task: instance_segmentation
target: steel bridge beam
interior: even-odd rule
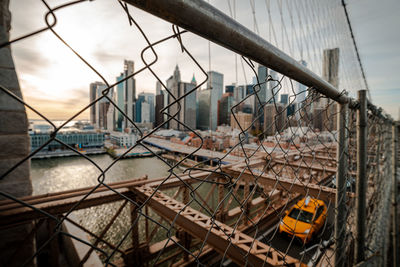
[[[218,252],[222,254],[226,253],[228,257],[241,266],[246,265],[248,262],[254,266],[282,266],[290,264],[300,266],[299,261],[255,239],[216,220],[212,220],[211,218],[188,206],[158,191],[152,196],[154,189],[147,187],[135,187],[131,190],[143,201],[147,201],[148,205],[162,217],[170,221],[174,221],[175,225],[214,248]]]
[[[324,200],[333,202],[337,191],[336,189],[325,186],[314,184],[301,182],[297,180],[291,178],[281,177],[277,178],[277,177],[266,174],[253,174],[249,171],[243,171],[238,168],[232,168],[226,171],[233,175],[237,175],[241,174],[240,178],[249,182],[254,182],[257,178],[257,183],[264,186],[269,186],[274,187],[278,190],[285,192],[289,191],[292,193],[298,193],[302,195],[308,195],[312,197]],[[348,193],[348,197],[354,197],[354,193]],[[325,178],[321,179],[324,180],[333,174],[329,173]]]

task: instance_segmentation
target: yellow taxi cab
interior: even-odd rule
[[[326,220],[327,214],[327,209],[325,203],[321,200],[316,199],[308,197],[302,199],[288,211],[286,211],[286,216],[281,220],[279,227],[279,233],[283,233],[291,237],[294,236],[300,239],[304,243],[308,243],[319,231],[323,226]]]

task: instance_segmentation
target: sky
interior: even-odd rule
[[[351,51],[352,47],[339,1],[283,1],[282,7],[279,0],[255,1],[255,16],[252,16],[251,1],[239,0],[233,5],[234,0],[210,0],[210,3],[230,16],[228,1],[239,22],[258,33],[264,38],[297,60],[304,58],[308,63],[308,67],[321,76],[321,52],[323,48],[333,48],[340,45],[343,62],[340,66],[341,81],[338,90],[347,89],[353,96],[357,90],[364,88],[357,64]],[[12,51],[22,91],[25,100],[52,120],[65,120],[89,104],[89,83],[102,80],[95,72],[86,65],[50,31],[47,31],[12,44]],[[57,23],[54,30],[105,78],[108,83],[112,84],[123,69],[123,59],[134,60],[136,71],[144,66],[140,54],[147,45],[145,40],[136,27],[129,25],[127,17],[117,1],[102,0],[84,2],[56,11]],[[377,1],[373,0],[347,0],[349,14],[372,96],[372,101],[394,117],[398,118],[400,98],[400,31],[400,19],[397,14],[400,9],[400,1],[392,0]],[[211,63],[209,59],[209,41],[190,33],[184,33],[182,37],[182,41],[201,66],[208,72],[209,67],[224,74],[224,84],[252,82],[252,70],[238,58],[235,66],[235,54],[215,44],[210,43]],[[198,83],[205,79],[203,73],[187,54],[183,54],[176,39],[171,39],[155,47],[159,60],[153,67],[154,71],[163,82],[172,74],[176,64],[180,67],[182,80],[189,82],[194,74]],[[47,10],[41,1],[14,1],[9,4],[12,16],[11,40],[45,26],[44,16]],[[130,13],[146,34],[151,43],[172,34],[171,24],[170,24],[131,6]],[[138,94],[143,91],[155,93],[156,79],[147,69],[135,76]],[[68,2],[60,0],[48,0],[48,4],[52,7]],[[155,58],[149,49],[143,56],[149,62]],[[79,118],[87,119],[89,114],[86,110]],[[38,118],[33,112],[28,112],[29,118]],[[269,17],[267,3],[271,4]],[[290,88],[283,88],[288,92]]]

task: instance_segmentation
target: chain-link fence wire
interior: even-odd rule
[[[191,262],[201,265],[207,265],[212,255],[222,265],[229,263],[233,249],[240,254],[235,260],[245,265],[254,266],[254,254],[265,265],[274,263],[278,265],[300,262],[316,265],[322,260],[325,265],[331,265],[333,261],[334,241],[335,191],[328,187],[334,187],[337,164],[337,103],[321,95],[311,87],[299,92],[289,78],[282,76],[278,79],[269,75],[264,81],[258,75],[255,64],[247,58],[242,58],[257,80],[250,93],[236,102],[230,110],[232,120],[236,122],[239,133],[226,153],[188,167],[183,164],[194,157],[206,143],[207,135],[186,125],[179,117],[185,97],[199,90],[208,78],[206,71],[190,52],[180,36],[186,32],[173,25],[171,34],[155,42],[150,42],[146,34],[131,15],[127,5],[120,2],[130,24],[138,29],[148,45],[142,49],[142,60],[145,66],[117,83],[111,84],[58,34],[54,27],[57,22],[56,12],[84,1],[70,2],[57,7],[50,7],[46,1],[42,1],[48,10],[45,17],[47,27],[1,45],[3,47],[37,35],[44,31],[50,31],[85,64],[94,71],[107,87],[100,96],[59,126],[2,85],[1,90],[49,123],[54,128],[47,141],[2,175],[0,179],[7,179],[7,175],[15,170],[52,142],[56,142],[80,156],[98,169],[99,173],[96,184],[90,186],[75,204],[63,214],[54,214],[0,190],[3,197],[35,211],[53,225],[48,238],[38,246],[31,257],[26,259],[24,265],[29,265],[61,235],[77,240],[100,255],[105,265],[115,265],[116,257],[122,257],[126,263],[158,265]],[[129,121],[130,125],[140,136],[136,143],[106,167],[102,167],[94,160],[70,145],[57,138],[57,133],[78,116],[101,100],[106,100]],[[145,71],[149,71],[167,92],[171,102],[161,111],[168,119],[145,134],[108,94],[112,88]],[[169,174],[150,187],[145,184],[152,181],[138,181],[142,186],[132,190],[147,193],[146,197],[122,193],[110,184],[109,170],[137,146],[142,146],[169,168]],[[193,89],[180,95],[167,86],[153,69],[161,55],[157,54],[157,46],[172,39],[176,40],[183,54],[189,57],[206,78]],[[174,122],[202,141],[200,146],[194,146],[192,151],[173,163],[155,152],[155,148],[144,141],[170,122]],[[93,233],[84,219],[76,220],[72,214],[78,210],[87,217],[100,212],[105,206],[94,207],[81,211],[80,205],[99,190],[104,189],[119,196],[120,201],[108,204],[107,214],[103,215],[104,223]],[[351,111],[347,130],[349,151],[338,157],[347,156],[349,170],[345,185],[350,184],[349,193],[353,190],[356,152],[355,112]],[[201,239],[179,222],[180,218],[187,215],[191,208],[196,216],[205,216],[206,235]],[[347,207],[347,223],[342,226],[346,234],[347,244],[352,244],[353,221],[352,216],[353,199],[349,197]],[[72,223],[90,236],[91,243],[68,232],[62,227],[65,222]],[[174,216],[167,218],[154,208],[153,200],[160,202],[167,199],[166,208],[174,211]],[[214,234],[229,242],[227,246],[215,248],[212,240]],[[386,149],[389,138],[385,124],[378,122],[383,129],[382,138],[382,149]],[[287,104],[280,103],[276,96],[289,91],[290,98]],[[371,205],[379,206],[387,200],[378,195],[371,198]],[[226,166],[222,163],[232,154],[239,158],[238,162]],[[264,102],[262,96],[267,87],[274,94]],[[149,50],[154,56],[154,60],[149,63],[144,55]],[[248,119],[243,119],[249,107],[253,109],[254,114]],[[179,185],[167,190],[164,186],[174,180]],[[377,166],[388,164],[382,156]],[[159,244],[155,253],[149,250],[150,246]],[[44,221],[40,219],[35,221],[35,229]],[[384,189],[385,183],[381,181],[379,188]],[[275,262],[270,261],[271,255],[276,256]],[[314,206],[316,210],[308,210],[309,205]],[[248,145],[249,135],[254,142]],[[351,249],[347,247],[347,255],[351,255]],[[185,167],[185,172],[180,171],[180,167]],[[211,160],[215,166],[207,165]],[[265,228],[266,220],[271,222]],[[81,262],[88,258],[89,252]]]
[[[368,130],[368,171],[367,204],[367,216],[366,250],[366,256],[379,255],[383,264],[388,263],[386,259],[388,247],[388,239],[390,228],[390,220],[387,219],[390,213],[390,198],[393,185],[391,181],[392,177],[392,124],[386,118],[377,115],[369,111]]]

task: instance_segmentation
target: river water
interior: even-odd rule
[[[31,165],[31,173],[33,189],[33,195],[36,195],[86,187],[98,184],[97,180],[101,172],[95,165],[85,158],[79,157],[67,157],[65,158],[57,158],[32,160]],[[156,178],[168,175],[168,165],[153,156],[152,158],[141,158],[120,160],[107,171],[104,182],[108,183],[138,178],[147,174],[149,179]],[[94,161],[103,171],[114,161],[109,155],[94,155],[89,158]]]
[[[33,189],[33,195],[57,192],[91,186],[98,184],[97,179],[101,173],[96,166],[86,159],[79,157],[69,157],[65,158],[39,159],[31,161],[31,174]],[[156,158],[157,157],[147,158],[126,159],[118,161],[106,174],[105,183],[108,183],[136,178],[148,175],[148,179],[167,176],[168,172],[169,166]],[[75,211],[72,214],[78,223],[86,228],[96,234],[100,234],[111,218],[122,204],[122,201],[112,203]],[[131,224],[130,217],[130,208],[127,204],[121,213],[105,236],[104,239],[113,244],[117,245],[128,231]],[[106,168],[114,161],[109,155],[95,155],[90,157],[102,170]],[[139,220],[140,241],[144,241],[144,236],[145,227],[143,215]],[[165,239],[167,231],[160,230],[153,239],[160,240]],[[131,237],[129,234],[121,248],[125,249],[131,246]],[[156,220],[160,219],[157,215],[149,210],[149,216]],[[107,252],[112,251],[106,246],[100,243],[100,248]],[[155,223],[149,223],[150,232]],[[167,227],[167,223],[162,224]]]

